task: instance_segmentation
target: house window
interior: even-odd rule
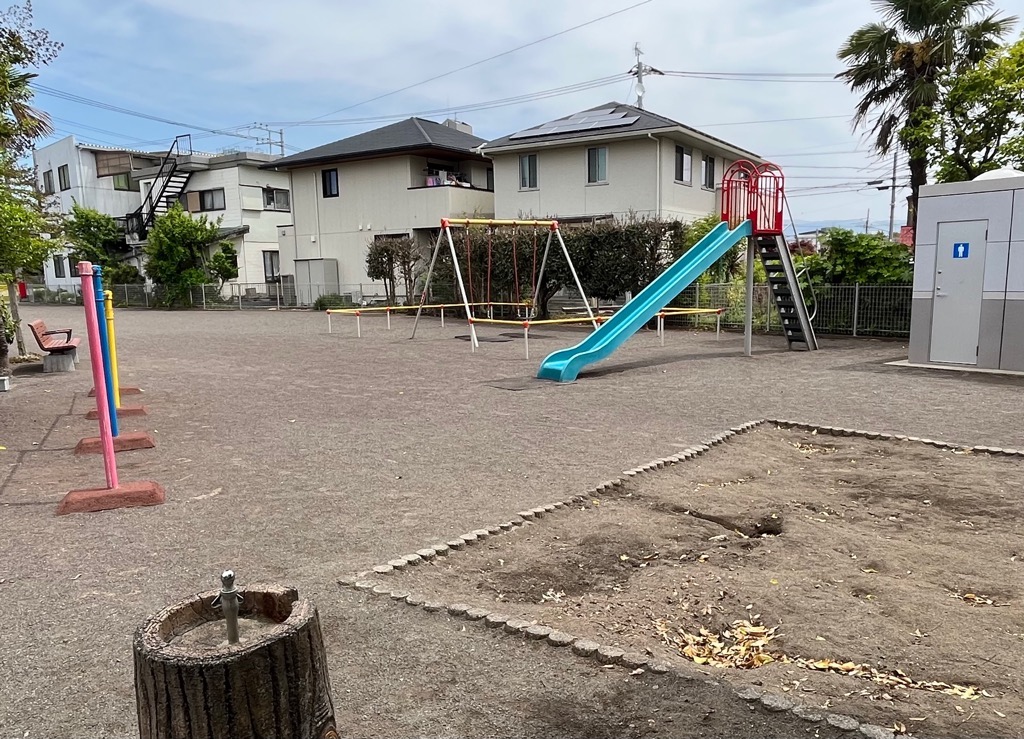
[[[213,211],[225,209],[225,192],[223,188],[215,189],[199,191],[199,211]]]
[[[263,262],[266,282],[278,282],[280,274],[280,256],[278,251],[263,251]]]
[[[321,171],[322,181],[322,192],[324,198],[339,197],[339,182],[337,169],[326,169]]]
[[[493,168],[488,168],[486,172],[486,189],[490,191],[494,191],[494,172]]]
[[[264,188],[264,210],[286,211],[290,211],[290,195],[289,191],[285,189],[269,188]]]
[[[55,192],[54,188],[53,171],[51,170],[43,171],[43,193],[47,195],[51,195]]]
[[[60,190],[63,191],[69,190],[71,186],[70,184],[69,169],[68,165],[61,165],[58,169],[58,174]]]
[[[73,278],[79,277],[78,264],[74,257],[69,257],[68,260],[69,276]]]
[[[520,190],[538,189],[538,154],[526,154],[520,156],[519,160],[520,166]]]
[[[607,183],[607,147],[595,147],[587,149],[587,184],[596,184]]]
[[[131,191],[133,189],[129,172],[112,175],[113,186],[115,190],[122,191]]]
[[[701,174],[702,187],[709,189],[714,189],[716,184],[715,173],[715,160],[714,156],[702,155]]]
[[[693,153],[691,147],[681,146],[676,146],[675,153],[675,180],[683,184],[688,185],[692,185],[692,161]]]
[[[58,254],[53,256],[53,263],[54,273],[56,278],[63,278],[66,276],[65,269],[65,256],[61,254]]]

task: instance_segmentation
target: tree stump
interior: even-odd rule
[[[222,619],[211,604],[220,591],[208,591],[158,612],[136,631],[133,648],[140,739],[337,739],[326,656],[316,607],[308,600],[299,600],[296,589],[273,586],[240,587],[240,643],[228,645]]]

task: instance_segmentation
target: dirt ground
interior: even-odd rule
[[[1024,463],[1020,459],[969,454],[908,443],[832,437],[794,431],[760,429],[734,439],[701,458],[634,478],[623,489],[456,554],[394,575],[405,589],[446,602],[464,602],[534,620],[569,633],[673,662],[706,665],[708,674],[782,693],[809,706],[856,715],[887,727],[899,723],[930,736],[1002,735],[1019,727],[1024,716],[1024,679],[1011,655],[1024,649],[1020,583],[1024,568],[1024,538],[1017,525],[1024,511]],[[738,620],[776,630],[766,644],[725,652],[735,641],[724,637],[718,650],[695,636],[727,632]],[[851,676],[850,663],[876,668],[874,675]],[[751,670],[750,656],[764,652],[773,660]],[[815,671],[786,660],[826,661]],[[755,628],[755,637],[771,635]]]
[[[653,334],[641,334],[595,371],[566,386],[532,381],[540,356],[567,345],[575,335],[550,329],[530,344],[534,359],[524,360],[521,340],[484,344],[475,355],[457,337],[465,327],[422,324],[416,341],[409,341],[410,320],[396,319],[394,332],[365,319],[361,341],[339,320],[330,336],[322,314],[277,312],[214,313],[122,311],[117,316],[122,383],[141,386],[150,416],[124,422],[123,429],[152,431],[158,447],[118,456],[124,480],[153,479],[166,486],[169,501],[161,507],[55,518],[52,511],[68,489],[102,484],[102,466],[97,458],[74,458],[76,441],[97,431],[83,416],[93,402],[88,360],[74,373],[50,375],[20,367],[11,392],[0,394],[0,722],[0,737],[128,737],[136,735],[130,637],[141,621],[166,605],[217,585],[221,569],[234,568],[240,584],[271,581],[294,586],[320,608],[339,722],[351,737],[791,737],[815,736],[812,725],[745,704],[696,669],[677,681],[606,669],[434,614],[403,610],[337,587],[338,577],[510,516],[517,510],[572,496],[632,466],[675,452],[724,429],[757,417],[782,417],[1006,447],[1024,447],[1020,380],[889,368],[884,362],[907,356],[901,343],[825,340],[818,354],[788,353],[780,339],[757,337],[755,358],[742,358],[739,336],[671,333],[663,349]],[[81,309],[27,306],[22,316],[84,333]],[[1020,723],[1002,734],[1021,736]]]

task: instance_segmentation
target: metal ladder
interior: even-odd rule
[[[755,245],[765,270],[772,294],[772,298],[780,317],[784,333],[790,348],[795,348],[794,344],[802,345],[807,351],[818,350],[818,345],[811,321],[791,256],[784,237],[780,235],[760,235],[755,237]]]

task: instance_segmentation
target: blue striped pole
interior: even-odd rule
[[[93,268],[93,276],[95,295],[95,308],[98,320],[103,364],[103,371],[109,410],[112,436],[117,437],[119,433],[116,404],[113,389],[113,379],[108,335],[105,316],[105,299],[102,278],[102,267],[96,264]]]

